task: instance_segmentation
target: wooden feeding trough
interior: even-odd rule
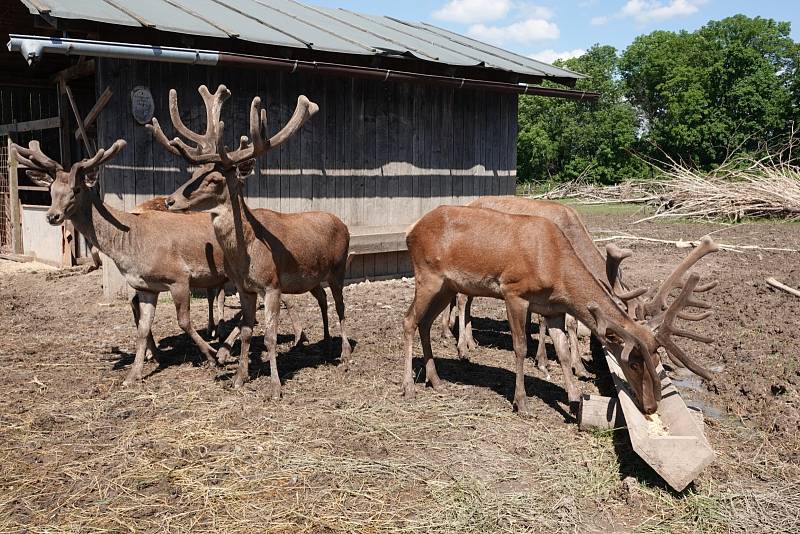
[[[656,369],[662,378],[662,396],[657,413],[649,419],[637,407],[633,394],[614,356],[606,352],[606,359],[618,393],[618,400],[604,397],[587,396],[582,399],[579,415],[580,428],[613,428],[625,426],[628,430],[634,451],[646,462],[676,491],[682,491],[696,478],[699,473],[714,460],[714,452],[705,436],[702,420],[690,411],[660,364]]]

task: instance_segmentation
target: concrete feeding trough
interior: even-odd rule
[[[656,369],[662,378],[662,396],[657,413],[648,418],[637,407],[634,396],[614,356],[606,352],[606,357],[618,394],[618,399],[593,396],[583,396],[579,413],[579,425],[582,430],[593,428],[627,428],[634,451],[646,462],[676,491],[682,491],[696,478],[698,474],[714,460],[714,452],[705,436],[702,416],[690,411],[660,364]]]

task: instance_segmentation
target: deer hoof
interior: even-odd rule
[[[403,397],[408,400],[414,399],[415,395],[415,386],[413,381],[411,382],[403,382]]]
[[[246,382],[246,378],[242,376],[237,373],[234,377],[233,387],[234,389],[238,389],[242,387],[245,383]]]
[[[217,361],[221,366],[228,363],[233,360],[230,355],[230,350],[226,347],[221,347],[217,352]]]
[[[142,378],[141,374],[137,375],[129,376],[123,381],[122,386],[125,387],[129,387],[140,384],[142,380]]]
[[[528,417],[532,416],[532,412],[530,410],[528,406],[527,397],[522,397],[524,398],[515,399],[514,404],[515,410],[519,415],[524,417]]]

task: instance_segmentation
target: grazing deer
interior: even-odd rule
[[[524,363],[527,349],[525,321],[529,309],[545,317],[562,367],[571,409],[577,406],[579,391],[568,371],[571,363],[564,332],[564,315],[570,314],[587,326],[616,357],[643,411],[647,414],[656,412],[661,394],[660,378],[656,372],[657,350],[661,345],[674,357],[700,376],[711,379],[710,372],[690,359],[672,340],[673,334],[708,343],[710,339],[676,328],[673,323],[676,317],[694,321],[705,319],[712,312],[690,313],[683,310],[687,307],[709,308],[709,304],[693,299],[694,293],[710,290],[716,283],[697,287],[699,276],[693,273],[685,283],[682,276],[703,256],[719,249],[708,237],[680,264],[642,307],[641,320],[635,320],[623,308],[613,294],[587,267],[561,229],[550,220],[535,216],[512,215],[488,209],[470,207],[440,206],[419,219],[407,232],[407,243],[415,275],[415,297],[404,319],[405,364],[403,390],[407,398],[415,395],[412,355],[414,333],[418,326],[425,360],[426,380],[435,388],[440,387],[430,342],[430,325],[457,293],[504,299],[516,357],[516,375],[514,403],[518,411],[527,413],[527,398],[524,383]],[[666,299],[670,292],[680,286],[681,294],[668,306]],[[493,235],[493,240],[475,240],[478,235]],[[641,290],[630,294],[642,295]]]
[[[137,329],[137,350],[134,363],[123,383],[129,385],[141,379],[146,352],[156,353],[151,328],[159,292],[169,291],[175,304],[179,325],[192,339],[210,364],[215,365],[214,349],[200,337],[192,325],[190,313],[190,288],[219,288],[227,281],[223,266],[224,260],[221,248],[217,244],[208,215],[200,213],[180,215],[161,211],[143,210],[139,213],[130,213],[118,210],[106,204],[91,190],[97,180],[99,167],[116,155],[125,145],[125,140],[118,140],[107,150],[101,149],[92,157],[73,164],[69,171],[43,153],[37,141],[30,141],[29,148],[13,145],[21,166],[37,184],[49,187],[52,202],[45,218],[51,225],[60,225],[68,218],[90,244],[111,258],[136,293],[131,302]]]
[[[609,261],[616,262],[609,265],[596,246],[577,212],[571,207],[557,202],[508,196],[487,196],[476,199],[467,205],[471,207],[486,208],[512,214],[541,216],[555,223],[567,237],[580,258],[596,278],[604,282],[612,280],[612,290],[617,294],[624,294],[627,290],[618,268],[619,262],[631,253],[611,245],[609,249]],[[467,359],[467,351],[477,345],[473,339],[470,310],[473,298],[459,294],[455,300],[459,325],[457,349],[460,359]],[[578,324],[571,315],[566,317],[566,331],[569,342],[572,364],[577,375],[583,377],[588,376],[581,359],[578,340]],[[536,357],[538,368],[549,377],[545,344],[546,323],[540,317],[539,338]],[[456,316],[446,312],[442,316],[442,331],[445,336],[451,336]],[[530,313],[526,322],[526,330],[530,331]]]
[[[277,367],[276,321],[282,293],[297,294],[310,291],[322,304],[326,298],[321,283],[328,282],[334,299],[342,338],[341,358],[348,358],[351,350],[345,329],[343,288],[348,256],[349,234],[347,227],[333,214],[322,212],[285,214],[269,210],[251,210],[243,198],[242,187],[245,177],[251,174],[256,158],[287,141],[319,108],[303,96],[299,97],[296,109],[289,122],[269,140],[263,137],[266,127],[266,111],[260,108],[260,98],[254,98],[250,111],[250,138],[242,136],[238,149],[230,151],[223,143],[224,124],[220,119],[220,109],[231,93],[221,84],[213,95],[204,85],[198,88],[207,110],[206,134],[199,134],[187,128],[180,119],[176,90],[170,90],[169,101],[170,114],[175,130],[197,146],[191,147],[179,138],[168,140],[155,117],[149,126],[155,137],[166,149],[198,167],[189,180],[167,199],[169,210],[204,210],[210,213],[215,234],[225,256],[228,275],[238,288],[242,305],[241,352],[233,386],[241,387],[249,378],[249,349],[256,310],[257,295],[261,293],[264,299],[265,339],[270,367],[273,399],[279,397],[281,385]],[[329,340],[327,314],[324,310],[323,321],[326,339]]]

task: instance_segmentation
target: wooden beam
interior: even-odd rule
[[[49,191],[49,187],[37,186],[18,186],[17,189],[21,191]]]
[[[90,141],[84,125],[83,119],[82,119],[72,92],[68,84],[64,83],[63,86],[76,121],[78,125],[79,131],[87,151],[87,154],[90,158],[95,152]]]
[[[95,75],[96,69],[96,65],[95,60],[80,61],[74,65],[56,73],[51,79],[52,83],[67,84],[65,83],[76,79]]]
[[[113,95],[110,87],[106,87],[105,91],[101,95],[84,120],[83,124],[85,129],[87,129],[91,126],[108,103]],[[75,139],[80,139],[81,135],[80,128],[77,128],[74,133]]]
[[[356,255],[381,253],[403,251],[407,250],[405,230],[406,225],[387,225],[389,226],[371,227],[352,227],[349,252]]]
[[[0,125],[0,136],[7,135],[10,133],[18,133],[41,130],[59,128],[61,125],[60,117],[50,117],[48,118],[40,119],[29,121],[11,123]]]
[[[12,249],[14,253],[19,254],[23,252],[21,217],[18,189],[18,164],[15,153],[11,148],[12,138],[8,137],[7,141],[8,157],[8,173],[10,193],[10,204],[12,231]]]

